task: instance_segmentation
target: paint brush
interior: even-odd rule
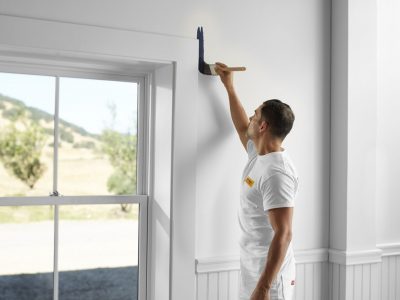
[[[205,75],[218,75],[215,70],[215,64],[209,64],[204,61],[204,40],[203,29],[202,27],[198,27],[197,32],[197,38],[199,41],[199,57],[198,66],[199,72]],[[237,71],[244,71],[247,69],[244,67],[226,67],[221,69],[224,69],[222,70]]]
[[[204,63],[204,73],[202,74],[209,75],[218,75],[216,71],[215,70],[215,64],[210,64]],[[244,67],[219,67],[224,71],[244,71],[247,69]]]

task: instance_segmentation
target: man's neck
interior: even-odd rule
[[[264,155],[272,152],[276,152],[283,151],[283,148],[281,147],[282,143],[281,141],[277,139],[271,140],[259,139],[261,140],[254,141],[257,151],[258,154],[260,155]]]

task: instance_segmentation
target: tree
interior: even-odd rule
[[[101,136],[102,145],[100,150],[107,155],[111,164],[114,168],[112,175],[108,178],[107,185],[108,190],[118,195],[131,194],[136,193],[136,136],[129,133],[125,134],[118,132],[113,129],[116,115],[115,105],[110,105],[109,107],[112,117],[112,124],[103,130]],[[122,204],[122,209],[127,212],[128,206]]]
[[[1,130],[0,137],[0,158],[6,170],[8,171],[26,184],[32,189],[37,181],[42,175],[46,169],[46,167],[40,160],[41,153],[44,146],[46,138],[43,129],[39,126],[37,122],[28,122],[24,109],[20,108],[18,112],[13,116],[12,120],[13,122],[5,128]],[[17,128],[18,125],[23,128]]]
[[[136,137],[128,134],[125,135],[111,129],[104,129],[101,136],[102,146],[102,151],[108,155],[110,163],[114,168],[114,172],[108,180],[108,190],[120,195],[125,194],[132,194],[136,192]]]

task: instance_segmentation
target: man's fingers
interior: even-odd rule
[[[223,71],[220,67],[216,66],[215,65],[215,70],[217,74],[221,76],[223,73]]]
[[[216,62],[215,64],[220,67],[222,68],[226,68],[227,66],[227,65],[220,62]]]
[[[214,68],[217,73],[217,74],[221,75],[225,73],[227,73],[231,72],[224,67],[220,65],[215,64],[215,67]]]

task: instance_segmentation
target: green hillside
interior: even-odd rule
[[[7,119],[11,119],[15,116],[19,109],[24,109],[29,115],[31,120],[39,122],[42,120],[46,122],[53,122],[53,115],[46,112],[37,108],[29,106],[26,106],[24,102],[20,100],[1,94],[0,95],[0,109],[2,112],[2,117]],[[62,119],[58,120],[60,125],[63,125],[64,128],[68,128],[81,136],[90,137],[95,139],[99,139],[99,135],[87,132],[85,129]],[[12,108],[7,108],[6,102],[12,104]]]

